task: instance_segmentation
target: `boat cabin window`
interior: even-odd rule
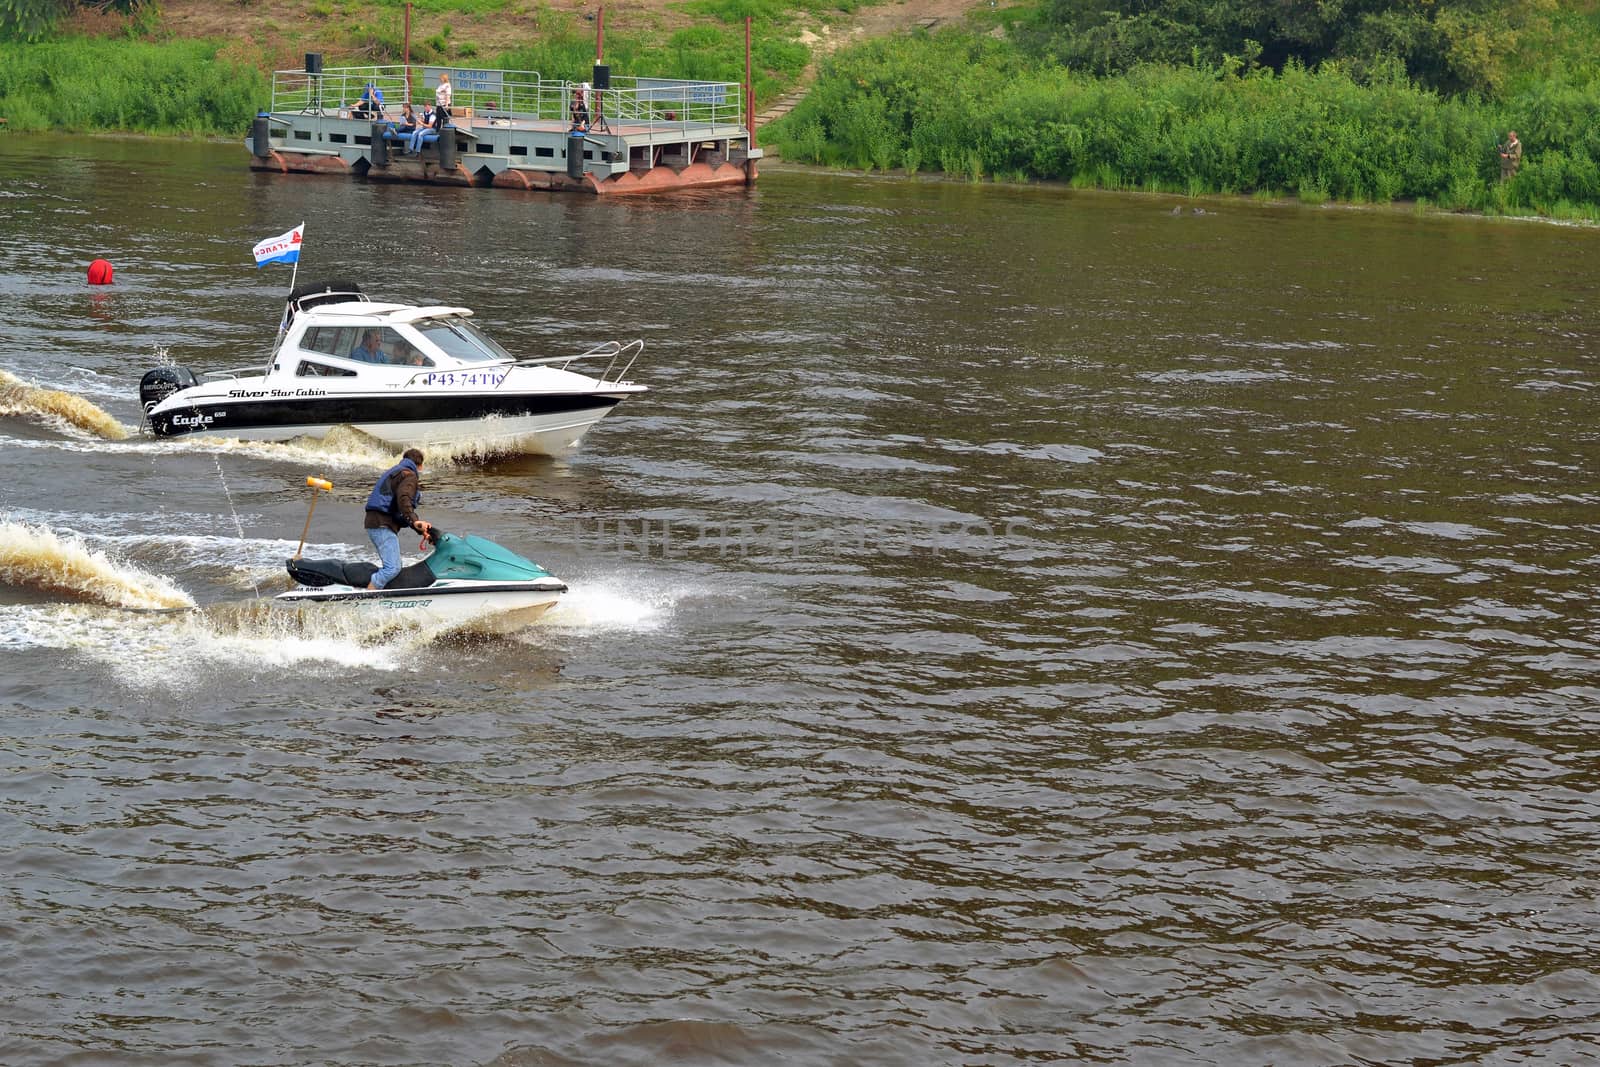
[[[415,325],[426,338],[449,355],[466,362],[476,362],[513,359],[511,355],[497,343],[465,319],[457,316],[450,316],[419,321]]]
[[[317,376],[335,376],[354,377],[358,374],[353,370],[338,367],[309,360],[301,360],[296,370],[296,376],[300,377]]]
[[[310,327],[301,339],[299,347],[304,351],[336,356],[367,363],[430,367],[434,362],[417,350],[414,345],[392,328],[355,326],[335,327]]]

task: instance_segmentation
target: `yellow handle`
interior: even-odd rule
[[[300,559],[315,507],[316,499],[316,490],[330,490],[334,487],[330,481],[313,476],[306,476],[306,485],[312,488],[313,492],[307,518],[297,550],[293,558]]]

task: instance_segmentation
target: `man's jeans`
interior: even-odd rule
[[[398,533],[385,527],[367,529],[368,536],[378,553],[382,564],[380,569],[371,579],[372,588],[382,589],[397,575],[402,566]]]

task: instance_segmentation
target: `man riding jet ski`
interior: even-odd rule
[[[370,561],[292,558],[286,561],[287,573],[301,586],[274,597],[276,605],[291,607],[319,604],[352,606],[397,613],[397,617],[422,623],[456,624],[476,620],[501,633],[530,624],[558,601],[568,587],[537,564],[483,537],[455,536],[433,527],[429,533],[430,555],[403,568],[382,590],[366,588],[379,567]]]
[[[396,612],[396,619],[452,626],[466,622],[498,632],[509,632],[531,623],[551,607],[568,587],[543,567],[483,537],[453,535],[427,525],[424,544],[433,549],[425,558],[402,568],[381,590],[368,588],[380,566],[366,560],[304,559],[297,554],[286,561],[287,572],[300,587],[274,597],[277,606],[297,608],[313,605],[344,605],[371,611]],[[313,511],[317,489],[332,489],[331,482],[309,477]]]

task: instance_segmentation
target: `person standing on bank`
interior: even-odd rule
[[[400,462],[382,475],[377,481],[366,504],[365,527],[370,540],[379,554],[381,567],[373,576],[367,588],[371,590],[381,590],[400,572],[401,560],[398,533],[403,524],[417,531],[426,542],[432,530],[431,525],[417,516],[415,509],[421,500],[420,471],[425,457],[419,449],[411,448],[405,451]]]
[[[1506,141],[1500,148],[1501,182],[1508,181],[1515,176],[1520,166],[1523,150],[1515,130],[1510,130]]]

